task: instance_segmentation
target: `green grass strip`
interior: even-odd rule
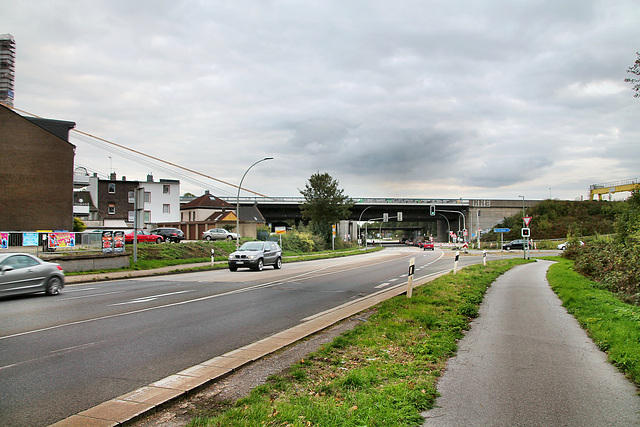
[[[631,380],[640,387],[640,307],[627,304],[618,299],[610,292],[603,289],[595,282],[591,281],[580,275],[573,270],[573,261],[559,258],[557,263],[551,266],[548,272],[548,280],[552,288],[559,297],[567,311],[574,316],[600,349],[606,353],[610,362],[616,366]]]
[[[487,289],[495,279],[515,265],[527,262],[521,259],[507,259],[464,268],[456,275],[448,274],[415,289],[412,299],[401,296],[390,299],[376,306],[370,318],[293,366],[282,375],[270,377],[267,383],[254,389],[249,396],[225,407],[210,408],[213,415],[192,420],[189,426],[369,426],[420,426],[423,422],[420,413],[432,407],[437,396],[436,381],[445,366],[447,359],[456,353],[458,341],[469,327],[471,318],[477,316],[479,306]]]

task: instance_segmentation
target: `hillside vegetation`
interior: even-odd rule
[[[618,215],[624,210],[625,202],[583,201],[564,201],[547,199],[533,207],[526,210],[525,215],[533,217],[530,226],[532,237],[537,240],[548,239],[565,239],[572,236],[576,237],[593,236],[614,233],[614,224]],[[521,214],[517,214],[504,220],[495,226],[495,228],[508,228],[512,230],[503,237],[506,241],[520,238],[523,223]],[[484,240],[500,240],[499,236],[494,233],[490,233]]]

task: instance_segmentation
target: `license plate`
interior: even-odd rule
[[[236,264],[242,264],[245,262],[241,261],[236,261]]]

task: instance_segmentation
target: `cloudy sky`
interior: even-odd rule
[[[17,45],[15,107],[42,117],[74,121],[78,130],[236,185],[250,164],[267,156],[275,159],[254,166],[242,186],[269,196],[297,196],[312,173],[328,172],[348,196],[360,197],[488,198],[571,199],[587,196],[590,184],[640,177],[640,101],[624,81],[640,50],[640,3],[636,0],[316,0],[274,1],[56,0],[3,0],[0,6],[0,34],[12,33]],[[72,132],[77,164],[106,177],[111,169],[129,179],[170,178],[182,180],[181,192],[200,194],[206,189],[219,196],[235,196],[235,187],[156,162],[143,163],[101,141]]]

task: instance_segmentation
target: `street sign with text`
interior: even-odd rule
[[[495,228],[492,230],[496,233],[506,233],[510,231],[510,229],[508,228]]]

